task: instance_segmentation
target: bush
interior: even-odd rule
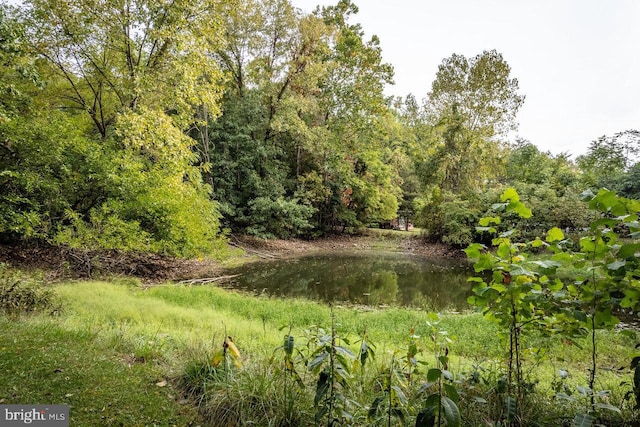
[[[0,264],[0,312],[12,316],[16,316],[23,313],[30,313],[48,310],[52,313],[56,312],[53,301],[53,293],[48,289],[43,288],[41,283],[33,279],[26,279],[11,271],[4,266]]]

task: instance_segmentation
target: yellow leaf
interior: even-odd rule
[[[227,346],[228,346],[228,350],[234,358],[238,359],[242,358],[238,349],[235,345],[231,337],[228,337]]]
[[[219,350],[219,351],[215,353],[212,359],[212,366],[215,367],[219,366],[222,361],[223,363],[224,358],[224,354],[223,350]]]
[[[233,341],[232,337],[229,336],[228,341],[224,342],[227,347],[228,351],[234,359],[234,363],[237,368],[241,368],[242,366],[241,361],[241,357],[240,353],[238,349],[235,345]]]

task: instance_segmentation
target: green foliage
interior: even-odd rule
[[[222,103],[223,116],[194,133],[200,143],[198,150],[202,155],[202,161],[211,164],[208,174],[213,188],[213,197],[220,203],[224,223],[232,229],[264,237],[282,237],[318,235],[337,227],[360,228],[367,223],[395,218],[400,194],[397,172],[388,165],[384,124],[390,118],[382,90],[391,77],[391,68],[382,62],[379,42],[375,37],[366,42],[361,27],[347,22],[358,9],[349,2],[320,9],[311,16],[299,16],[288,1],[253,1],[240,7],[224,9],[223,19],[230,35],[227,47],[216,51],[220,66],[231,74]]]
[[[614,184],[612,188],[616,190],[621,196],[631,199],[640,200],[640,161],[633,166]]]
[[[508,130],[516,128],[515,117],[524,100],[524,96],[517,93],[519,87],[517,79],[510,77],[511,69],[500,53],[493,51],[486,51],[472,58],[467,58],[462,55],[454,54],[450,57],[443,60],[429,94],[429,109],[437,116],[442,117],[443,112],[452,111],[452,107],[456,106],[467,128],[473,131],[478,130],[486,137],[505,134]]]
[[[430,334],[434,355],[436,362],[436,367],[428,370],[425,383],[419,389],[418,394],[428,394],[424,400],[424,406],[417,416],[416,427],[427,427],[444,425],[451,426],[461,426],[461,420],[460,411],[458,407],[459,395],[455,383],[454,376],[449,370],[449,345],[453,340],[447,336],[447,332],[440,328],[440,318],[437,314],[429,313],[426,323]]]
[[[501,231],[493,241],[494,251],[485,253],[483,245],[473,244],[466,249],[467,255],[475,261],[474,267],[477,272],[492,270],[491,282],[487,284],[482,276],[470,279],[477,283],[469,302],[482,309],[485,314],[499,323],[508,336],[507,368],[508,396],[515,401],[514,421],[521,417],[526,390],[522,368],[524,360],[522,346],[526,333],[559,334],[569,341],[588,332],[591,343],[591,361],[587,385],[578,389],[587,402],[585,412],[577,415],[575,421],[584,422],[600,415],[601,410],[619,411],[616,407],[596,400],[607,395],[608,391],[595,391],[598,356],[596,330],[614,327],[619,321],[613,310],[639,307],[637,243],[621,243],[618,232],[623,231],[636,238],[639,234],[638,214],[640,207],[638,201],[622,198],[607,190],[601,190],[597,194],[585,193],[583,197],[589,204],[590,209],[599,213],[600,217],[591,223],[590,232],[580,239],[579,250],[574,252],[571,245],[560,228],[552,228],[547,232],[545,240],[538,238],[527,243],[514,242],[515,230]],[[516,212],[520,217],[530,217],[531,213],[522,203],[515,189],[507,189],[501,197],[502,202],[494,207]],[[500,217],[486,217],[479,222],[484,230],[498,234],[498,226],[502,224]],[[544,247],[553,254],[548,261],[528,261],[529,252]],[[564,264],[583,271],[567,281],[555,273]]]
[[[315,417],[316,424],[323,423],[326,419],[326,425],[331,426],[337,423],[349,422],[353,417],[352,408],[354,403],[349,399],[345,392],[349,385],[349,381],[352,376],[350,372],[356,357],[352,351],[347,347],[339,345],[340,337],[336,336],[335,318],[332,312],[331,335],[326,335],[321,328],[316,331],[320,334],[314,337],[317,347],[310,355],[307,369],[317,376],[316,388],[314,400],[314,406],[316,410]]]
[[[204,2],[184,2],[171,4],[165,9],[139,3],[127,10],[109,1],[101,5],[102,15],[96,16],[92,6],[81,2],[60,4],[46,1],[35,1],[21,6],[21,24],[9,30],[3,18],[2,29],[13,37],[6,49],[21,67],[33,66],[33,73],[19,81],[22,99],[12,99],[11,120],[0,120],[0,188],[0,237],[4,241],[33,239],[89,249],[108,249],[162,252],[183,257],[213,252],[219,244],[217,206],[209,201],[210,188],[204,185],[192,149],[195,142],[181,131],[193,119],[194,105],[208,105],[211,113],[217,112],[219,70],[201,48],[217,39],[204,40],[215,27],[215,20],[196,22],[189,16],[200,9],[199,20],[212,12]],[[41,74],[48,85],[37,85],[34,77]],[[186,18],[189,22],[188,30],[178,31]],[[76,58],[73,65],[66,58]]]
[[[53,313],[59,310],[55,305],[53,292],[49,289],[45,288],[41,282],[31,278],[21,277],[18,272],[11,270],[4,265],[0,263],[0,313],[13,317],[26,313],[45,312]]]
[[[370,405],[367,418],[372,424],[378,424],[386,421],[386,425],[391,425],[391,420],[397,418],[400,423],[404,423],[406,418],[405,409],[408,403],[406,395],[407,389],[407,383],[394,355],[391,359],[390,365],[387,371],[383,372],[379,380],[381,393],[376,397]]]
[[[96,13],[96,5],[83,1],[58,2],[47,0],[32,0],[23,5],[30,47],[51,66],[51,72],[58,77],[57,102],[64,108],[78,109],[102,138],[107,137],[119,114],[128,111],[135,111],[142,106],[155,111],[172,111],[172,121],[181,129],[192,123],[195,107],[207,105],[210,113],[216,115],[221,91],[222,72],[209,54],[223,42],[218,35],[219,16],[216,2],[205,0],[188,0],[159,5],[152,1],[134,0],[125,8],[117,1],[106,0],[99,3],[100,13]]]
[[[436,187],[427,201],[421,200],[424,205],[416,219],[417,224],[423,229],[426,238],[431,241],[439,241],[457,247],[464,247],[477,239],[476,225],[479,218],[486,208],[478,198],[462,198],[454,193],[442,192]]]
[[[57,316],[24,316],[13,322],[0,315],[0,348],[5,348],[0,365],[12,375],[0,378],[0,399],[36,401],[48,395],[75,404],[74,419],[84,426],[96,414],[131,425],[150,423],[162,414],[164,420],[179,419],[178,425],[189,424],[182,418],[195,404],[206,419],[198,422],[215,425],[238,422],[260,425],[314,425],[314,403],[319,375],[308,370],[308,364],[326,332],[305,325],[321,324],[331,317],[329,307],[307,301],[254,297],[214,287],[169,285],[140,288],[120,280],[114,283],[74,281],[53,287],[65,309]],[[334,309],[339,346],[349,348],[358,361],[349,359],[348,387],[338,389],[351,403],[352,419],[342,418],[343,426],[388,425],[388,396],[383,390],[394,353],[396,370],[392,385],[401,386],[407,403],[397,407],[404,412],[404,421],[392,413],[390,425],[411,425],[429,421],[426,397],[438,393],[437,376],[439,368],[444,392],[458,407],[462,425],[481,425],[488,420],[496,424],[513,408],[514,400],[504,400],[507,388],[501,361],[504,355],[495,324],[475,313],[433,315],[420,310],[392,308],[366,311],[345,307]],[[572,347],[564,344],[565,336],[530,338],[550,346],[549,360],[530,366],[534,354],[525,352],[523,371],[541,382],[527,394],[530,405],[523,408],[526,423],[540,425],[569,425],[577,412],[584,412],[590,401],[577,390],[589,356],[589,339],[578,337]],[[602,369],[598,388],[612,390],[607,396],[596,390],[597,403],[620,406],[622,414],[601,407],[597,422],[604,425],[632,424],[634,414],[620,403],[627,386],[618,386],[622,377],[632,378],[632,371]],[[633,343],[619,331],[597,331],[607,345],[599,346],[603,366],[621,366],[633,358]],[[549,380],[559,363],[572,373],[564,381],[577,402],[554,399]],[[234,342],[242,351],[242,368],[237,368],[230,354],[224,363],[225,325],[233,325]],[[442,419],[455,424],[455,409],[443,398]],[[378,423],[374,424],[366,418],[376,397],[387,398],[378,404]],[[305,386],[301,387],[293,374],[285,369],[287,357]],[[370,350],[376,341],[375,359],[362,349],[362,337]],[[180,404],[166,395],[181,399],[185,391],[192,390]],[[100,377],[103,385],[98,391],[92,387]],[[117,411],[106,403],[123,404]],[[436,381],[420,394],[421,386]],[[302,325],[283,329],[282,324]],[[366,335],[362,333],[362,323],[367,325]],[[84,396],[87,389],[93,390],[90,397]],[[134,408],[124,403],[139,402]],[[554,231],[550,241],[560,236]],[[54,371],[61,366],[64,373]]]
[[[27,48],[24,43],[24,27],[15,16],[15,11],[9,6],[3,3],[0,7],[0,124],[26,111],[31,105],[30,91],[40,83],[40,77],[36,67],[34,58],[27,53]]]
[[[101,149],[96,148],[102,155],[87,158],[96,162],[96,166],[86,165],[98,172],[95,177],[96,184],[104,186],[105,191],[88,206],[71,205],[64,210],[64,216],[58,220],[54,241],[75,248],[104,249],[115,249],[125,251],[161,252],[188,257],[211,252],[216,248],[218,221],[217,209],[209,200],[207,187],[203,185],[198,169],[190,165],[193,160],[193,154],[190,149],[191,140],[171,124],[168,118],[149,111],[130,113],[121,116],[114,141],[104,141]]]
[[[602,136],[590,144],[587,154],[578,157],[577,163],[584,175],[583,180],[587,186],[591,188],[612,187],[617,182],[624,179],[625,175],[634,164],[637,163],[640,152],[640,133],[636,130],[628,130],[626,131],[617,133],[612,136]]]

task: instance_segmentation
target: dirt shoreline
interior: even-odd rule
[[[188,260],[153,254],[132,254],[113,251],[86,251],[54,246],[32,245],[0,245],[0,262],[19,269],[42,271],[46,281],[57,281],[67,279],[77,279],[100,278],[117,276],[134,277],[146,283],[156,283],[164,281],[175,281],[211,277],[221,274],[228,262],[252,262],[257,260],[290,257],[317,252],[328,252],[342,250],[392,251],[433,258],[458,258],[465,255],[462,251],[440,244],[425,243],[419,236],[399,233],[351,235],[340,234],[313,240],[292,239],[286,240],[269,240],[246,236],[229,236],[230,249],[243,249],[228,260],[222,262],[211,258],[193,259]]]
[[[438,243],[426,243],[420,236],[411,235],[396,237],[390,239],[374,235],[338,235],[312,240],[291,239],[285,240],[268,240],[247,236],[232,237],[230,240],[231,244],[236,244],[244,249],[267,252],[279,256],[295,255],[313,252],[357,249],[366,250],[385,250],[412,254],[435,258],[456,258],[464,256],[463,251]]]

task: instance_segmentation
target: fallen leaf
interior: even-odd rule
[[[165,380],[163,380],[161,381],[157,383],[156,382],[156,386],[161,387],[165,387],[167,385],[167,381]]]

